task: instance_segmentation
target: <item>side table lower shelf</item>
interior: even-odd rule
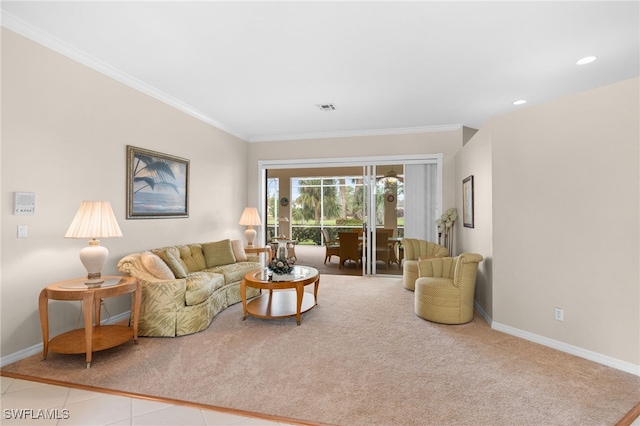
[[[272,291],[266,292],[247,303],[247,312],[255,317],[264,318],[281,318],[285,317],[296,316],[297,312],[296,308],[297,298],[296,291],[292,290],[285,290],[283,291]],[[316,300],[313,294],[304,291],[300,311],[300,313],[305,313],[317,305]]]
[[[111,348],[120,345],[134,338],[133,329],[127,326],[117,325],[102,325],[93,328],[92,339],[92,351],[99,351]],[[81,328],[70,331],[59,335],[53,338],[49,342],[49,349],[54,352],[65,354],[78,354],[86,352],[85,329]]]
[[[42,360],[46,360],[49,351],[65,354],[86,354],[86,366],[90,369],[93,352],[115,347],[132,339],[137,343],[138,320],[141,301],[141,286],[137,279],[130,277],[113,276],[104,278],[103,283],[97,287],[89,287],[85,285],[85,278],[63,281],[47,286],[41,291],[38,304],[42,330],[43,342]],[[49,300],[75,301],[81,301],[84,315],[84,327],[66,332],[49,339],[49,329],[48,308]],[[117,325],[100,325],[100,314],[102,301],[106,298],[119,296],[132,293],[131,326]]]

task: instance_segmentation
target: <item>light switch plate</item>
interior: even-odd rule
[[[18,238],[27,238],[28,234],[28,232],[27,225],[18,225]]]

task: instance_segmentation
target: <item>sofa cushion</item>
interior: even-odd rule
[[[213,292],[224,285],[224,278],[222,275],[214,273],[201,271],[188,274],[186,281],[186,285],[185,302],[187,306],[193,306],[206,301]]]
[[[244,275],[253,270],[261,269],[261,264],[258,262],[240,262],[232,264],[223,265],[207,269],[208,272],[212,272],[224,275],[225,284],[241,281],[243,279]]]
[[[243,262],[248,260],[246,252],[244,251],[244,247],[242,241],[238,240],[231,240],[232,248],[236,262]]]
[[[185,263],[188,269],[188,272],[196,272],[201,271],[206,268],[205,258],[200,244],[190,244],[188,245],[184,245],[177,247],[179,248],[181,260]]]
[[[156,278],[166,280],[175,279],[173,272],[161,258],[155,254],[149,251],[141,253],[141,261],[145,269]]]
[[[223,265],[234,264],[236,261],[230,239],[220,241],[202,244],[202,248],[205,259],[206,267],[210,268]]]
[[[176,278],[186,278],[188,272],[188,268],[184,262],[180,259],[180,255],[179,250],[175,247],[170,247],[165,249],[152,250],[152,252],[159,256],[167,265],[171,270]]]

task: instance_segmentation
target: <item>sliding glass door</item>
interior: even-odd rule
[[[278,182],[279,192],[270,187],[269,193],[260,194],[264,201],[263,223],[268,223],[270,233],[282,233],[280,228],[289,229],[294,237],[311,244],[323,244],[321,230],[328,229],[333,240],[338,232],[362,230],[360,240],[362,251],[361,271],[363,275],[402,275],[402,257],[401,238],[406,237],[437,241],[435,221],[439,216],[442,191],[442,154],[419,156],[398,156],[382,158],[345,158],[335,159],[268,161],[260,162],[261,178],[266,180],[266,169],[275,177],[280,173],[280,179],[271,182]],[[304,228],[309,234],[303,236],[299,228]],[[266,181],[261,184],[267,189]],[[269,241],[268,235],[264,235],[265,240]],[[358,167],[362,174],[360,179]]]
[[[401,274],[401,241],[405,233],[404,223],[405,219],[405,200],[403,164],[381,165],[375,164],[373,165],[363,166],[363,178],[365,190],[363,205],[365,221],[363,241],[363,274],[367,275],[388,274],[397,275]]]

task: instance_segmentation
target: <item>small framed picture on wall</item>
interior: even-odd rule
[[[474,228],[474,179],[473,174],[463,180],[463,223],[464,227]]]

